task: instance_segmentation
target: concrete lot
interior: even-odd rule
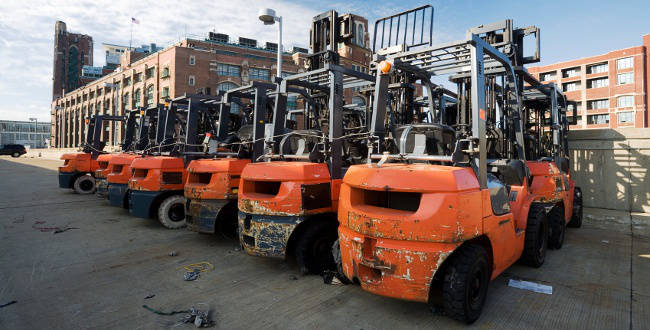
[[[16,299],[15,304],[0,308],[0,328],[140,328],[193,327],[177,324],[182,315],[166,316],[158,315],[142,308],[143,303],[163,311],[182,310],[201,303],[209,305],[217,328],[422,328],[426,327],[463,328],[462,324],[431,312],[426,305],[390,299],[368,294],[355,285],[341,286],[325,285],[319,276],[300,276],[296,266],[290,262],[250,257],[239,250],[237,242],[181,230],[166,230],[154,221],[131,218],[125,210],[108,206],[94,196],[81,196],[57,187],[56,167],[61,161],[22,158],[17,160],[2,157],[0,164],[0,305]],[[549,251],[545,265],[538,270],[516,265],[492,282],[483,314],[474,328],[645,328],[650,321],[650,215],[587,208],[583,228],[569,230],[564,247],[558,251]],[[523,279],[553,286],[552,296],[506,286],[509,278]],[[194,282],[184,282],[182,266],[204,261],[214,264],[214,270],[204,273]],[[39,229],[54,226],[79,228],[56,234]],[[173,249],[179,256],[168,256]]]

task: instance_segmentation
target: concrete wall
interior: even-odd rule
[[[583,191],[585,206],[621,210],[635,212],[650,212],[650,182],[648,175],[650,164],[650,128],[626,128],[620,129],[577,130],[569,132],[569,147],[572,159],[572,176]]]

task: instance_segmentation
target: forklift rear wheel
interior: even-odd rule
[[[90,175],[81,175],[75,179],[73,186],[73,189],[76,193],[81,194],[90,194],[94,192],[96,187],[95,182],[95,178]]]
[[[481,313],[487,294],[490,276],[488,258],[487,253],[484,248],[478,245],[464,245],[453,256],[449,265],[446,270],[442,289],[443,293],[443,302],[445,313],[452,318],[470,324],[477,320]]]
[[[522,256],[522,261],[526,264],[532,267],[538,268],[544,263],[546,252],[549,232],[546,214],[542,205],[533,204],[530,208],[525,236],[525,241],[524,250]]]
[[[583,216],[583,202],[581,189],[579,187],[575,187],[574,194],[573,208],[573,212],[571,221],[566,225],[569,227],[576,228],[580,228],[582,224]]]
[[[309,225],[298,240],[295,253],[297,261],[302,273],[322,274],[325,270],[334,270],[336,267],[332,253],[332,247],[337,238],[337,230],[336,226],[330,223],[317,220],[318,222]]]
[[[565,235],[566,222],[564,216],[564,206],[559,205],[552,208],[548,215],[548,219],[550,224],[549,231],[549,248],[554,249],[561,249],[564,241]]]
[[[165,227],[171,229],[176,229],[184,227],[186,225],[185,214],[185,197],[180,195],[172,195],[174,196],[167,197],[160,205],[158,209],[158,218],[161,224]]]
[[[337,277],[341,282],[345,284],[349,284],[352,283],[347,277],[344,272],[343,270],[340,245],[339,240],[340,239],[337,239],[332,246],[332,253],[334,260],[336,264],[337,272]]]

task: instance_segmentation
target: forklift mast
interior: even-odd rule
[[[105,143],[102,139],[102,133],[103,125],[104,121],[125,121],[127,118],[124,116],[95,115],[88,119],[88,125],[86,135],[86,142],[83,148],[83,151],[91,154],[91,159],[96,159],[103,151]]]

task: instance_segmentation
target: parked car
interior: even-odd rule
[[[15,144],[5,144],[0,150],[0,155],[10,155],[15,158],[19,157],[22,155],[27,153],[26,149],[23,145]]]

